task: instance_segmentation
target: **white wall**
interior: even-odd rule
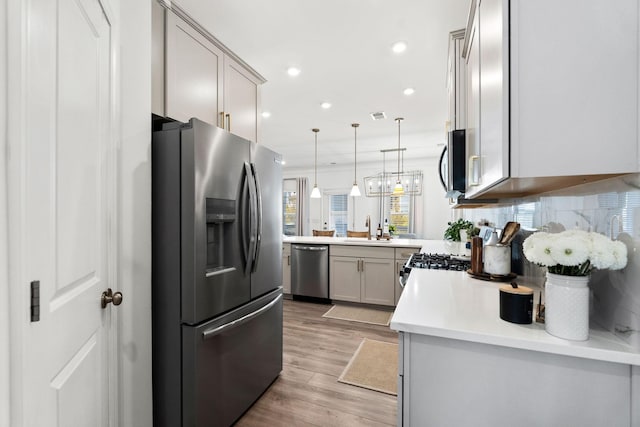
[[[6,89],[7,77],[6,71],[7,61],[6,41],[7,37],[7,26],[6,11],[7,3],[3,1],[0,5],[0,126],[0,426],[8,426],[10,418],[10,409],[9,405],[10,387],[9,375],[10,371],[9,352],[9,309],[8,305],[9,297],[7,229],[8,225],[7,216],[7,164],[6,154],[7,120],[6,116],[7,108],[7,93]]]
[[[120,419],[116,424],[120,426],[139,427],[152,426],[151,291],[151,166],[150,162],[151,80],[151,2],[155,0],[133,1],[120,0],[120,35],[121,39],[120,84],[121,118],[120,167],[121,173],[119,206],[120,210],[120,272],[119,281],[124,293],[123,304],[118,307],[120,344],[119,349],[121,368]]]
[[[419,199],[421,203],[418,209],[419,214],[416,220],[416,232],[419,237],[427,239],[441,239],[447,226],[447,222],[451,220],[453,213],[449,207],[448,200],[444,198],[444,192],[438,177],[438,158],[430,157],[409,160],[405,158],[404,165],[404,171],[417,170],[422,170],[424,182],[423,193]],[[385,218],[379,219],[378,206],[378,198],[364,197],[363,177],[377,174],[382,171],[382,162],[358,165],[358,184],[363,195],[358,198],[350,198],[350,203],[355,199],[355,209],[350,209],[350,212],[355,212],[355,217],[349,216],[349,229],[355,224],[355,230],[365,230],[365,222],[367,214],[371,214],[373,230]],[[353,165],[349,166],[318,167],[318,186],[323,193],[338,192],[350,192],[354,176]],[[321,199],[306,199],[310,204],[309,220],[310,224],[309,230],[322,228],[324,222],[328,220],[326,216],[325,197]],[[283,178],[307,177],[309,181],[309,191],[313,188],[314,180],[314,170],[284,169]],[[387,172],[396,170],[395,162],[387,161]]]

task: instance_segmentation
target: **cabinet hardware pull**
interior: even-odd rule
[[[228,113],[226,114],[227,122],[227,126],[226,130],[231,131],[231,121],[230,114]]]
[[[479,165],[480,156],[476,155],[474,155],[469,157],[468,170],[469,181],[468,185],[471,186],[475,186],[479,185],[479,172],[477,176],[474,172],[475,172],[476,168],[475,167],[477,161]]]
[[[290,255],[288,255],[287,258],[287,265],[291,265],[290,260]]]
[[[223,129],[225,128],[225,119],[224,112],[221,112],[219,114],[220,116],[219,125],[217,125]]]

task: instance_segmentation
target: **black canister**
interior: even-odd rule
[[[532,324],[533,300],[533,290],[527,287],[519,286],[515,284],[502,286],[499,291],[500,295],[500,318],[511,323],[524,324]]]

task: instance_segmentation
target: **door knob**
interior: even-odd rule
[[[114,306],[118,306],[122,303],[123,297],[121,292],[117,292],[113,293],[111,288],[106,289],[108,290],[102,293],[101,300],[101,306],[104,310],[109,303],[113,303]]]

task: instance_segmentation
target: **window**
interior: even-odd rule
[[[294,236],[298,234],[297,219],[297,213],[298,205],[297,200],[296,183],[296,179],[285,179],[283,182],[283,234],[286,236]]]
[[[405,234],[414,232],[414,226],[413,219],[414,211],[415,195],[402,195],[398,196],[390,195],[380,199],[383,204],[381,207],[381,211],[382,215],[381,220],[382,225],[384,224],[384,220],[387,219],[390,227],[394,234]]]
[[[329,196],[329,223],[328,228],[337,230],[335,236],[346,236],[348,221],[348,194],[334,194]]]

